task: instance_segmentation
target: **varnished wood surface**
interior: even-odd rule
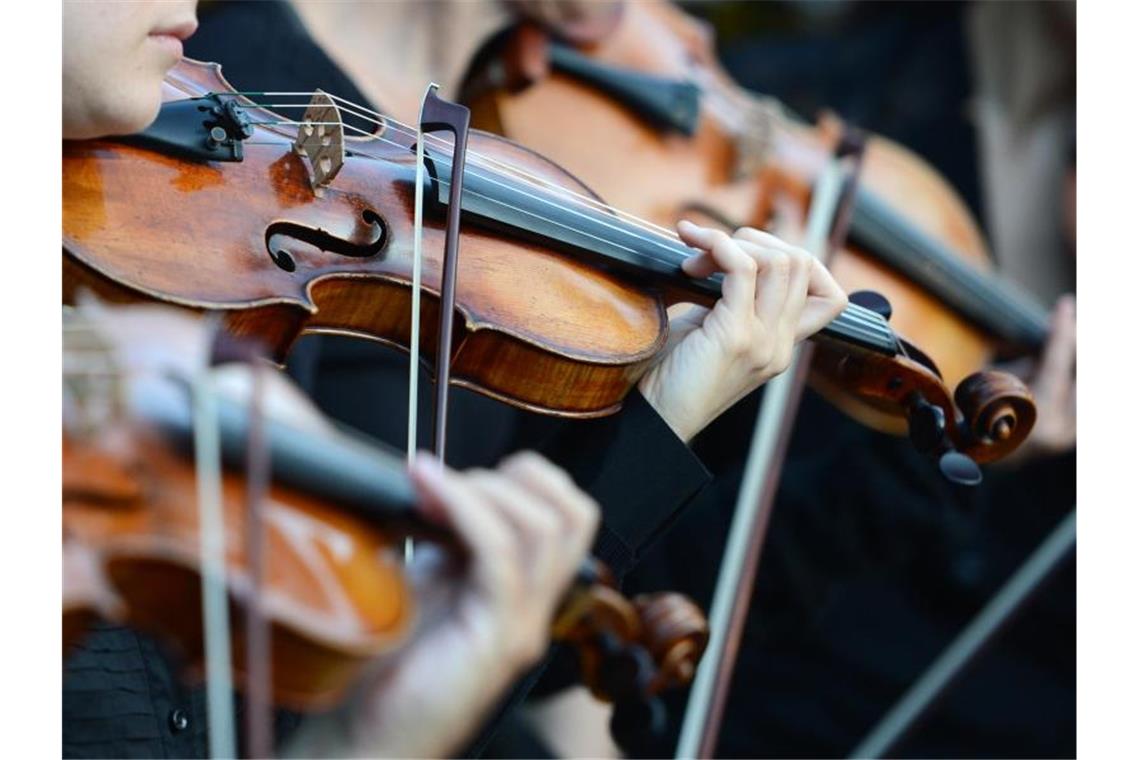
[[[292,152],[288,128],[258,127],[240,163],[192,163],[114,141],[64,143],[64,247],[73,280],[65,283],[65,293],[79,280],[115,291],[198,309],[219,309],[242,317],[230,321],[272,342],[280,359],[300,329],[358,334],[406,347],[409,333],[407,306],[411,269],[414,157],[405,136],[396,143],[358,141],[357,149],[370,155],[350,158],[334,182],[318,196],[310,190],[305,162]],[[466,225],[461,242],[457,291],[458,329],[453,361],[454,381],[528,408],[559,414],[593,416],[614,411],[640,372],[665,341],[667,321],[659,295],[536,245]],[[268,232],[286,223],[320,231],[350,245],[367,246],[375,233],[362,216],[367,209],[382,219],[387,238],[378,254],[364,258],[341,255],[289,237],[267,240]],[[495,138],[472,135],[471,153],[519,164],[579,189],[574,179],[534,155]],[[442,219],[428,214],[424,234],[424,282],[430,298],[437,292],[443,243]],[[184,97],[192,87],[221,88],[216,68],[184,61],[169,79],[167,97]],[[269,242],[288,250],[296,271],[283,271],[270,256]],[[499,362],[505,358],[517,362],[513,372]],[[433,323],[424,321],[424,336],[432,334]]]
[[[400,566],[399,547],[379,529],[316,499],[275,485],[265,501],[265,560],[261,607],[271,626],[275,702],[299,709],[327,707],[338,701],[366,663],[397,645],[414,624],[414,603]],[[63,450],[63,519],[76,557],[94,558],[64,578],[73,598],[101,577],[117,601],[119,619],[159,634],[180,645],[192,671],[200,671],[203,656],[200,594],[198,490],[193,463],[160,438],[136,427],[129,436],[117,435],[117,441],[129,440],[131,445],[100,452],[100,441],[74,441],[65,436]],[[250,595],[250,571],[245,553],[245,482],[237,473],[225,473],[222,486],[225,521],[227,580],[233,604],[244,603]],[[65,620],[72,635],[106,606],[67,604],[65,592]],[[241,673],[244,659],[244,615],[232,613],[234,667]]]

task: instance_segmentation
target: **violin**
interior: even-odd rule
[[[737,85],[717,62],[711,34],[703,24],[667,2],[627,3],[613,33],[597,44],[574,46],[557,41],[533,25],[521,24],[488,43],[476,57],[466,77],[461,99],[472,108],[472,124],[521,142],[556,160],[623,208],[667,227],[684,218],[734,229],[745,225],[782,231],[801,229],[817,180],[845,129],[837,118],[826,114],[816,126],[799,121],[774,99],[753,94]],[[934,169],[907,148],[880,136],[867,135],[845,241],[827,262],[833,276],[854,298],[889,318],[894,329],[922,348],[948,385],[954,388],[1000,355],[1041,350],[1049,333],[1049,311],[1020,290],[995,276],[983,235],[964,202]],[[836,405],[870,427],[897,434],[906,430],[906,418],[851,394],[834,361],[821,358],[813,364],[812,384]]]
[[[303,332],[329,332],[359,336],[408,349],[413,260],[416,130],[325,93],[315,93],[302,118],[288,117],[233,91],[216,65],[184,60],[166,78],[163,107],[153,127],[131,138],[68,142],[63,145],[64,298],[83,285],[114,301],[149,300],[222,313],[233,334],[257,337],[279,361]],[[665,345],[668,333],[667,305],[680,302],[712,305],[719,297],[722,275],[693,280],[679,266],[693,252],[672,233],[605,203],[569,172],[535,152],[499,137],[472,130],[463,174],[462,228],[451,345],[451,382],[532,411],[568,417],[594,417],[612,413]],[[975,373],[950,391],[925,353],[899,336],[881,314],[853,302],[815,338],[823,361],[830,362],[846,393],[886,415],[921,423],[923,444],[936,456],[964,455],[982,463],[1011,452],[1027,436],[1035,415],[1032,398],[1020,380],[996,372]],[[423,247],[424,315],[437,322],[451,167],[451,137],[425,136]],[[345,115],[370,120],[374,131],[348,128]],[[430,330],[420,340],[425,352],[436,350]]]
[[[415,493],[400,459],[383,446],[319,419],[304,427],[269,416],[259,434],[272,469],[253,522],[247,488],[252,473],[247,460],[251,417],[246,405],[218,395],[217,417],[221,454],[226,466],[219,482],[226,540],[225,573],[231,606],[245,608],[255,600],[268,628],[273,703],[299,710],[323,710],[340,703],[366,666],[398,647],[413,631],[418,607],[432,588],[413,588],[401,558],[404,536],[415,536],[442,547],[458,562],[464,552],[450,534],[418,517]],[[191,452],[194,422],[188,385],[167,368],[119,367],[112,342],[99,336],[106,333],[71,311],[65,313],[65,376],[72,408],[63,430],[64,649],[78,641],[90,620],[105,618],[160,635],[181,654],[191,675],[201,675],[204,660],[201,591],[203,575],[199,545],[204,530],[197,506],[200,484]],[[552,625],[553,639],[570,644],[579,656],[583,680],[602,700],[643,704],[665,690],[689,682],[708,636],[706,618],[688,598],[667,592],[624,599],[600,563],[590,559],[565,598]],[[242,643],[251,635],[243,617],[232,616],[232,669],[241,675],[250,667]],[[255,578],[249,540],[251,531],[261,532],[260,571]],[[147,341],[170,341],[159,324]]]

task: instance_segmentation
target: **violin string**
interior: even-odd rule
[[[407,146],[374,133],[367,132],[367,131],[349,124],[343,124],[344,128],[376,141],[381,142],[400,148],[406,148]],[[482,174],[468,167],[469,176],[483,179],[493,184],[506,189],[515,189],[510,185],[497,179],[494,175]],[[568,211],[584,218],[597,219],[594,217],[589,217],[577,212],[570,206],[562,205],[564,204],[542,199],[538,199],[558,210]],[[474,191],[466,190],[466,193],[507,206],[513,209],[517,208],[498,199],[488,198]],[[667,236],[653,232],[661,238],[664,238],[666,242],[675,244],[680,242],[679,238],[675,236]],[[610,227],[616,231],[623,231],[621,228],[602,220],[596,220],[608,227]],[[293,122],[286,120],[281,120],[280,124],[289,124],[299,126],[305,124],[305,122]],[[553,185],[548,188],[555,194],[563,194],[557,185]],[[449,187],[449,181],[441,178],[438,181],[442,188]],[[659,242],[647,238],[639,237],[642,241],[654,243]],[[476,160],[475,165],[487,168],[484,162]],[[613,210],[603,204],[599,206],[606,211]],[[672,263],[672,261],[667,259],[658,259],[659,261]],[[449,147],[449,143],[443,142],[441,147]],[[545,217],[539,217],[545,221],[551,221]],[[469,158],[475,154],[468,153]],[[573,229],[577,231],[577,228],[568,228]],[[431,140],[431,135],[427,137]],[[544,187],[542,189],[548,189]]]
[[[376,141],[381,142],[403,149],[407,147],[380,134],[372,133],[350,124],[343,124],[344,128]],[[552,201],[540,198],[539,200],[556,209],[569,212],[582,217],[594,220],[617,231],[627,231],[604,220],[589,217],[576,211],[571,207]],[[482,174],[469,168],[468,171],[471,176],[488,181],[493,184],[506,189],[515,189],[510,185],[497,179],[492,175]],[[498,199],[486,197],[476,192],[468,190],[467,193],[512,208],[516,208]],[[666,243],[684,245],[676,235],[667,236],[656,233],[659,238],[664,238]],[[655,257],[656,260],[662,263],[675,264],[675,253],[667,249],[667,253],[674,254],[665,258]],[[279,124],[297,126],[301,126],[307,123],[287,120],[280,120]],[[636,236],[644,242],[660,245],[662,241]],[[563,194],[557,184],[548,188],[555,194]],[[449,187],[449,180],[439,179],[440,186]],[[608,211],[614,211],[612,207],[600,204],[601,208]],[[448,143],[442,142],[442,147],[450,147]],[[538,217],[545,221],[552,221],[544,217]],[[571,230],[580,231],[572,227],[566,227]],[[482,162],[476,161],[477,166]],[[370,159],[375,157],[364,156]],[[475,155],[469,152],[469,156]],[[621,213],[629,216],[626,212]],[[636,220],[636,216],[631,218]]]
[[[1001,313],[1004,320],[1012,323],[1038,321],[1039,309],[1033,304],[1018,299],[1019,294],[969,266],[964,265],[960,258],[943,256],[936,249],[916,247],[915,251],[927,265],[937,268],[940,276],[956,281],[960,292],[977,295],[985,304],[984,308]],[[766,128],[773,132],[786,129],[789,124],[803,123],[798,117],[772,97],[754,95],[721,86],[714,78],[706,76],[702,80],[711,81],[712,87],[702,90],[702,94],[725,123],[734,128],[748,128],[749,118],[755,116],[766,121]],[[875,197],[871,191],[860,189],[862,197]]]
[[[529,181],[533,185],[549,188],[577,202],[597,208],[627,219],[632,223],[650,232],[674,241],[680,240],[674,231],[607,204],[596,198],[566,188],[549,179],[533,173],[524,168],[475,151],[469,151],[467,157],[488,168],[499,166]],[[415,128],[391,117],[335,95],[329,96],[339,102],[339,109],[364,121],[388,128],[397,133],[415,139],[417,132]],[[287,92],[274,92],[252,93],[247,91],[239,93],[217,93],[243,95],[303,96],[311,97],[313,93]],[[310,103],[270,103],[266,104],[256,104],[256,108],[308,108]],[[427,135],[426,140],[441,148],[449,148],[450,144],[446,139],[435,135]],[[379,138],[378,134],[345,124],[366,137]]]
[[[859,335],[887,345],[894,346],[894,335],[881,315],[849,303],[848,310],[839,316],[832,324],[845,330],[857,330]],[[385,143],[405,150],[407,146],[384,137],[382,133],[373,133],[351,124],[343,124],[343,127],[370,139]],[[495,198],[484,198],[491,201],[528,215],[535,216],[545,221],[596,239],[602,240],[584,231],[529,212]],[[650,244],[663,245],[662,237],[670,243],[680,243],[678,236],[666,235],[641,227],[659,239],[646,238],[634,233],[633,237]],[[676,253],[666,248],[666,257],[649,255],[653,260],[671,265],[677,265]],[[551,207],[586,218],[590,218],[570,207],[544,199],[539,199]],[[501,187],[513,189],[510,185],[497,180],[492,176],[483,175],[468,168],[473,176],[481,178]],[[360,116],[379,125],[400,123],[393,119],[382,121]],[[593,204],[608,211],[619,211],[593,199],[588,199]],[[305,121],[280,120],[282,125],[303,126]],[[626,231],[604,220],[592,219],[617,231]],[[283,104],[272,104],[272,107],[306,107],[310,104]],[[303,96],[307,93],[256,93],[262,94]],[[560,194],[576,195],[572,193],[563,193],[563,189],[556,185],[550,188]],[[436,138],[442,147],[449,148],[450,144],[441,139]],[[620,246],[633,253],[644,254],[624,246]],[[443,186],[450,184],[445,180],[440,179],[439,183]],[[484,197],[472,191],[467,190],[469,194]],[[614,240],[604,241],[614,246]],[[476,163],[486,163],[477,158]],[[270,105],[258,106],[269,109]],[[477,156],[474,152],[468,156]],[[626,216],[631,216],[623,212],[619,212]],[[641,222],[636,217],[631,218]],[[510,164],[503,164],[509,168]],[[343,99],[331,96],[339,100]]]
[[[671,239],[677,239],[673,231],[606,204],[598,199],[568,189],[557,184],[552,180],[533,173],[519,166],[471,150],[467,155],[488,167],[499,166],[528,180],[533,184],[553,189],[582,203],[596,207],[626,218],[647,230]],[[329,96],[339,102],[338,109],[361,119],[414,139],[419,132],[415,128],[379,112],[335,95]],[[262,108],[309,108],[309,103],[281,103],[258,105]],[[445,149],[450,145],[444,138],[429,134],[425,139]],[[258,93],[273,95],[302,95],[305,93]],[[372,137],[377,135],[357,128],[362,134]]]
[[[467,155],[476,162],[489,168],[499,166],[535,185],[552,189],[577,201],[618,215],[647,230],[670,239],[677,239],[673,231],[611,206],[597,199],[561,186],[552,180],[530,172],[523,168],[471,150]],[[414,128],[399,121],[336,96],[330,96],[340,101],[339,109],[364,121],[375,124],[407,137],[414,139],[418,133]],[[271,103],[258,104],[258,108],[309,108],[309,103]],[[447,148],[451,145],[444,138],[434,135],[427,135],[425,139],[441,148]],[[345,124],[363,135],[372,138],[379,138],[378,134]],[[279,95],[301,95],[304,93],[259,93]],[[360,110],[366,111],[378,117],[370,116]]]
[[[566,188],[549,179],[512,164],[471,150],[467,155],[485,167],[499,166],[527,180],[533,185],[548,189],[574,202],[590,206],[619,216],[649,233],[666,239],[671,243],[679,242],[680,238],[675,231],[651,222],[592,197]],[[325,93],[340,104],[338,108],[365,121],[383,127],[389,127],[396,132],[415,139],[418,130],[394,118],[339,96]],[[315,93],[293,92],[256,92],[244,91],[235,95],[262,95],[311,97]],[[311,103],[273,103],[256,105],[260,108],[308,108]],[[441,137],[430,135],[426,138],[442,148],[448,148],[450,144]],[[364,136],[375,139],[383,139],[377,134],[346,124],[350,128]],[[391,144],[397,144],[389,140],[383,140]]]
[[[544,186],[558,194],[571,196],[575,198],[581,198],[598,208],[608,211],[616,212],[620,215],[628,218],[637,225],[652,233],[668,233],[659,235],[666,238],[671,243],[681,243],[679,236],[672,232],[627,213],[594,199],[571,192],[559,186],[544,178],[538,177],[541,182],[545,183]],[[371,113],[376,113],[384,119],[383,121],[367,117],[353,111],[349,108],[341,107],[343,110],[358,116],[363,119],[379,125],[397,125],[404,126],[397,120],[389,118],[339,97],[330,96],[347,104],[352,107],[367,110]],[[366,137],[400,147],[405,147],[393,141],[386,139],[380,134],[369,132],[353,125],[345,124],[343,126]],[[518,169],[507,163],[492,158],[488,158],[475,152],[469,152],[468,156],[477,158],[476,163],[486,166],[489,161],[513,170]],[[259,106],[264,108],[279,107],[308,107],[308,104],[270,104]],[[286,119],[275,122],[275,123],[297,126],[308,122],[298,122]],[[440,138],[433,138],[429,135],[428,139],[433,139],[443,147],[448,147],[449,143]],[[484,178],[502,187],[509,187],[493,178],[484,176]],[[313,125],[321,124],[331,126],[338,126],[340,122],[314,122]],[[671,257],[667,259],[656,259],[665,263],[675,263]],[[556,204],[549,204],[561,210],[573,210]],[[444,187],[448,186],[448,181],[440,179],[440,184]],[[879,323],[881,318],[876,314],[872,322]],[[415,138],[415,133],[403,133],[409,136]],[[400,128],[392,131],[401,132]],[[865,315],[855,315],[862,316],[865,320]]]
[[[637,226],[666,239],[671,243],[681,243],[679,236],[667,229],[651,223],[595,199],[572,192],[544,178],[535,176],[497,159],[487,157],[472,151],[467,156],[477,158],[476,163],[485,167],[490,163],[498,164],[512,171],[521,173],[524,177],[537,179],[545,187],[559,195],[570,196],[572,200],[581,199],[596,207],[626,217]],[[394,119],[335,95],[329,96],[347,105],[338,107],[342,110],[377,125],[398,127],[393,130],[415,139],[417,132],[411,132],[412,128]],[[405,147],[376,133],[366,131],[354,125],[344,124],[343,126],[366,137],[400,147]],[[303,107],[308,108],[310,104],[299,104],[277,103],[260,105],[261,108],[286,107]],[[298,126],[310,122],[299,122],[286,119],[274,123]],[[443,147],[449,147],[449,143],[441,138],[428,136],[428,139],[433,139]],[[360,109],[380,117],[380,119],[371,118],[352,109]],[[501,187],[510,187],[488,176],[481,176]],[[312,122],[313,125],[321,124],[331,126],[339,126],[339,122]],[[278,95],[305,95],[305,93],[258,93]],[[563,210],[574,210],[550,202],[553,207]],[[675,263],[671,257],[667,259],[656,259],[665,263]],[[446,187],[449,182],[441,179],[440,184]]]
[[[702,69],[693,79],[702,89],[702,102],[729,127],[738,130],[751,129],[753,120],[763,120],[765,129],[772,133],[787,129],[792,123],[806,126],[799,117],[774,98],[724,86],[714,77]],[[956,281],[962,293],[978,295],[988,309],[1001,313],[1003,319],[1012,323],[1037,321],[1039,309],[1033,304],[1018,300],[1019,294],[998,284],[992,277],[987,277],[977,270],[963,264],[960,258],[943,256],[935,249],[916,247],[915,251],[929,266],[937,268],[940,276]],[[864,197],[874,197],[872,192],[862,188],[859,193]]]
[[[665,234],[662,228],[650,227],[648,223],[626,212],[617,212],[615,216],[623,217],[629,221],[633,227],[639,228],[661,239],[666,243],[673,244],[683,244],[679,237],[674,234]],[[382,135],[370,132],[350,124],[319,122],[314,122],[310,124],[316,125],[320,124],[342,126],[346,129],[355,132],[364,137],[403,149],[407,147]],[[522,175],[521,179],[537,189],[544,190],[556,195],[564,196],[572,203],[579,205],[586,205],[577,201],[576,194],[563,188],[549,180],[543,180],[546,185],[537,185],[526,177]],[[482,175],[468,167],[468,175],[484,179],[500,187],[511,188],[511,186],[494,178],[494,175]],[[287,125],[298,126],[310,123],[285,119],[281,120],[253,122],[264,125]],[[598,209],[607,212],[614,212],[618,210],[594,199],[589,199],[584,196],[578,196],[586,199]],[[546,202],[554,208],[573,212],[572,208],[561,203]],[[439,141],[442,148],[449,148],[450,144],[437,137],[427,135],[425,141],[432,140]],[[488,167],[488,161],[477,158],[474,162],[469,160],[469,164],[473,163],[493,171],[493,167]],[[468,194],[498,203],[498,199],[487,198],[474,191],[466,190]],[[514,172],[520,171],[507,164],[490,159]],[[449,187],[449,181],[440,179],[440,184],[444,187]],[[478,155],[473,152],[468,154],[469,159]],[[362,156],[366,158],[375,158],[368,156]],[[394,132],[401,132],[397,128]],[[643,237],[639,238],[643,240],[648,240]]]

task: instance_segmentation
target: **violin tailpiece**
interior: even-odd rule
[[[310,180],[315,193],[332,182],[344,164],[345,153],[344,144],[344,127],[340,112],[329,95],[319,90],[314,94],[299,126],[294,146],[295,151],[307,160],[310,170]]]

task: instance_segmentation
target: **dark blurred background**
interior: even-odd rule
[[[828,757],[848,754],[1076,502],[1075,454],[1046,458],[1015,472],[989,467],[983,488],[967,490],[945,484],[905,443],[854,425],[809,391],[798,421],[770,529],[717,756]],[[1074,227],[1067,208],[1075,179],[1075,9],[1072,3],[719,2],[682,4],[715,26],[722,62],[743,87],[774,96],[807,120],[828,108],[858,126],[899,141],[931,162],[956,188],[983,225],[1002,270],[1047,302],[1075,288]],[[1075,560],[1052,581],[896,752],[915,757],[1065,757],[1076,755]],[[630,579],[629,590],[672,588],[709,602],[758,403],[755,393],[702,434],[694,445],[718,477]],[[669,705],[677,724],[685,699]]]

